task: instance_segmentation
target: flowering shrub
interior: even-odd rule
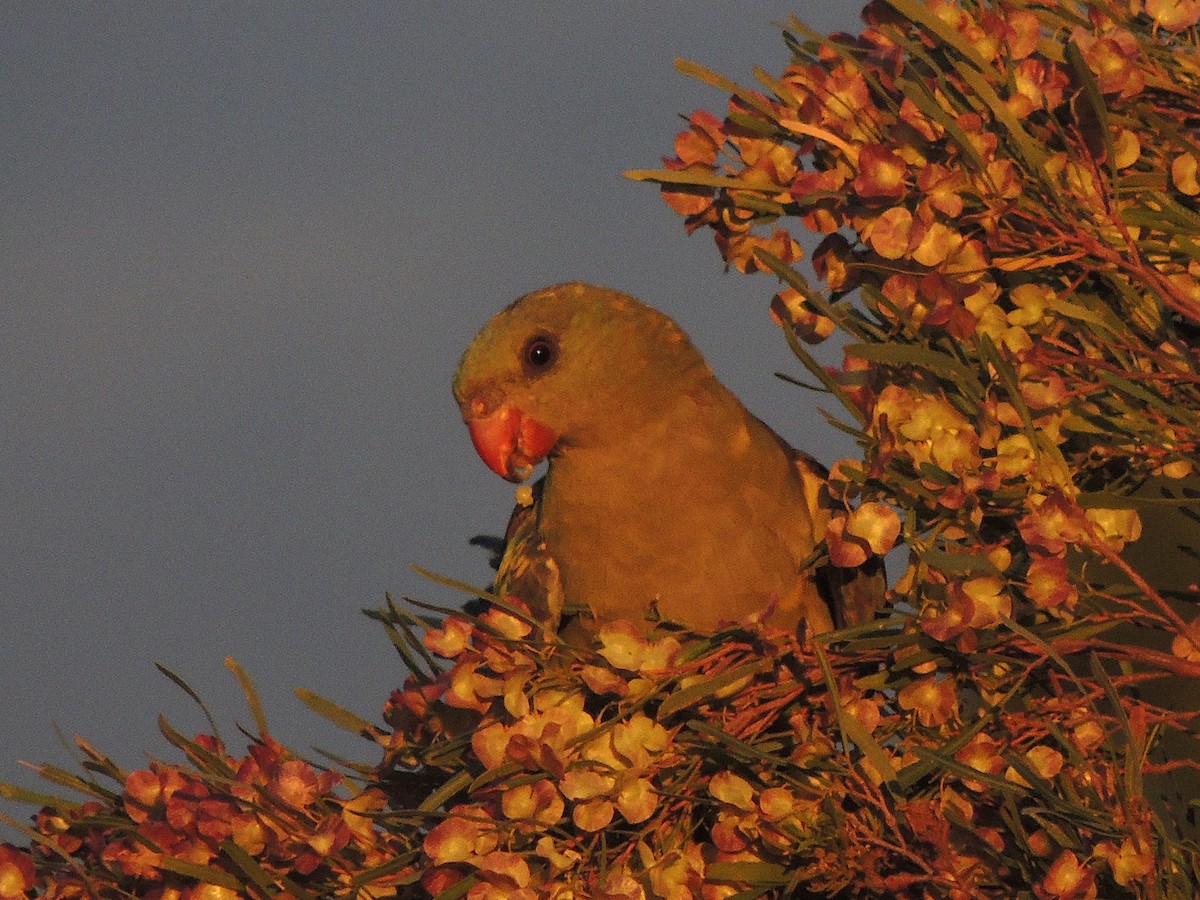
[[[863,34],[817,38],[795,22],[786,36],[794,62],[759,93],[689,65],[683,66],[732,94],[726,117],[694,112],[663,169],[630,174],[656,183],[689,230],[710,229],[728,266],[780,280],[770,309],[814,379],[843,405],[864,455],[834,465],[830,486],[840,507],[825,536],[832,559],[851,566],[902,541],[911,553],[885,618],[813,639],[758,627],[705,636],[611,622],[589,642],[548,637],[510,597],[477,617],[445,611],[421,619],[390,604],[376,613],[412,672],[387,702],[380,728],[307,694],[311,706],[373,742],[371,763],[317,766],[274,742],[244,676],[259,731],[236,758],[214,734],[189,740],[163,727],[185,760],[127,773],[90,747],[84,778],[46,767],[47,778],[85,795],[82,802],[1,789],[40,807],[25,847],[0,846],[0,897],[145,897],[190,900],[243,897],[702,898],[811,895],[976,898],[1195,897],[1200,884],[1198,737],[1200,417],[1200,4],[1186,0],[1036,4],[892,0],[867,6]],[[845,364],[827,371],[803,347],[841,335]],[[801,274],[800,228],[822,236],[811,260],[820,290]]]
[[[375,818],[386,805],[385,793],[372,780],[319,767],[302,759],[269,736],[252,688],[238,669],[262,730],[242,757],[231,756],[218,736],[204,734],[189,741],[162,722],[164,735],[185,755],[185,764],[153,760],[147,769],[128,772],[80,740],[89,776],[80,777],[52,767],[42,767],[43,777],[89,797],[80,803],[5,787],[0,795],[43,804],[34,821],[29,851],[0,846],[0,898],[144,897],[153,900],[224,900],[252,896],[299,898],[335,896],[390,897],[405,875],[405,851],[412,849],[412,840],[376,827]]]
[[[692,230],[711,229],[727,266],[780,279],[771,310],[809,369],[845,406],[866,453],[834,466],[833,488],[847,505],[827,534],[832,556],[862,554],[845,543],[896,527],[880,509],[900,510],[911,563],[893,589],[893,603],[913,613],[901,623],[885,682],[909,723],[879,740],[900,782],[940,809],[931,820],[942,830],[975,820],[954,807],[966,797],[975,816],[1004,796],[1004,821],[972,829],[1001,855],[964,855],[998,875],[1005,860],[1023,869],[1014,881],[1045,897],[1110,895],[1115,891],[1190,896],[1196,889],[1196,798],[1200,792],[1195,653],[1200,630],[1200,530],[1196,523],[1200,421],[1200,184],[1193,175],[1200,150],[1200,5],[1193,3],[994,3],[892,0],[867,5],[864,33],[819,39],[797,23],[787,37],[794,61],[777,79],[759,74],[767,93],[742,89],[691,65],[684,68],[733,93],[726,118],[695,112],[663,170],[629,173],[661,184],[664,198]],[[841,369],[825,371],[803,349],[836,333],[848,340]],[[810,261],[824,291],[802,276],[794,224],[821,237]],[[1113,806],[1119,834],[1103,835],[1088,823]],[[954,786],[964,764],[990,777]],[[1158,543],[1137,543],[1146,528]],[[1017,799],[1002,782],[1029,792]]]

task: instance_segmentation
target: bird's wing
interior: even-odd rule
[[[500,596],[514,596],[527,605],[533,618],[542,623],[549,634],[557,630],[562,613],[564,598],[558,566],[547,550],[538,525],[543,479],[532,485],[532,498],[530,503],[518,503],[511,516],[506,530],[504,549],[499,563],[493,591]]]
[[[886,575],[883,558],[878,556],[871,556],[860,566],[853,568],[843,568],[827,563],[820,568],[819,573],[832,599],[831,604],[834,610],[835,627],[839,629],[870,622],[877,611],[883,608],[886,594]]]
[[[883,559],[872,555],[860,566],[853,568],[838,567],[826,558],[816,567],[815,578],[819,590],[832,611],[834,628],[844,628],[868,622],[884,604],[886,593],[886,576]],[[820,542],[831,514],[827,485],[828,471],[815,460],[802,452],[792,449],[793,458],[805,488],[805,495],[814,529],[814,537]]]

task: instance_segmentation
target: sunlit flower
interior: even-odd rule
[[[899,516],[894,509],[884,503],[869,501],[852,510],[847,518],[846,529],[847,533],[864,541],[873,554],[884,556],[894,547],[899,534],[901,525]]]
[[[945,724],[956,714],[958,703],[957,690],[954,682],[950,679],[933,675],[913,682],[907,685],[900,691],[898,698],[901,708],[913,711],[922,725],[928,727],[935,727]]]
[[[967,615],[965,624],[972,628],[987,628],[998,624],[1012,615],[1012,597],[1008,591],[1006,581],[998,576],[987,575],[971,578],[951,585],[952,593],[960,593],[967,601],[966,611]]]
[[[433,862],[438,865],[471,861],[486,855],[497,847],[498,837],[490,816],[480,807],[468,805],[459,805],[450,810],[448,816],[431,830],[424,840],[423,849]]]
[[[220,885],[209,883],[204,883],[185,890],[180,896],[180,900],[240,900],[240,895],[236,890]]]
[[[979,441],[977,433],[965,417],[946,401],[938,397],[917,394],[894,383],[881,391],[874,410],[874,428],[879,432],[886,422],[887,429],[898,438],[898,445],[916,464],[931,463],[948,472],[960,472],[976,468],[978,463]]]
[[[288,760],[281,765],[271,779],[268,787],[276,797],[286,804],[296,808],[306,807],[314,801],[320,792],[317,775],[310,765],[300,760]]]
[[[859,173],[850,185],[861,198],[900,198],[905,192],[905,183],[907,175],[907,165],[900,157],[885,146],[877,144],[867,144],[861,148],[858,159]]]
[[[532,630],[532,626],[527,620],[499,607],[492,606],[480,616],[479,622],[490,631],[509,640],[518,640],[529,634]],[[518,600],[511,603],[518,612],[523,612],[527,617],[530,611]]]
[[[686,165],[700,164],[714,166],[725,138],[721,121],[706,110],[696,110],[689,118],[689,128],[679,133],[674,141],[674,148],[679,161]]]
[[[1102,745],[1107,736],[1105,728],[1097,721],[1093,719],[1088,719],[1073,727],[1071,734],[1073,743],[1080,752],[1087,753],[1093,752]]]
[[[1111,548],[1119,551],[1126,542],[1136,541],[1141,535],[1142,527],[1140,517],[1135,509],[1116,509],[1090,508],[1085,511],[1085,517],[1093,527],[1098,538]]]
[[[1171,169],[1171,179],[1177,190],[1186,195],[1193,196],[1200,194],[1200,179],[1197,174],[1200,170],[1200,159],[1194,154],[1185,152],[1177,155],[1172,162]]]
[[[1017,522],[1018,528],[1026,543],[1039,547],[1052,554],[1063,554],[1068,544],[1076,543],[1083,537],[1085,524],[1082,511],[1067,500],[1061,493],[1054,492],[1048,495],[1035,495],[1029,498],[1032,509]]]
[[[1056,859],[1043,879],[1034,886],[1035,894],[1042,900],[1089,900],[1096,897],[1095,872],[1081,861],[1075,853],[1065,849]]]
[[[1154,871],[1155,857],[1152,848],[1131,838],[1126,838],[1119,847],[1111,842],[1102,842],[1096,846],[1096,855],[1106,860],[1111,868],[1114,880],[1119,884],[1125,887],[1144,879]]]
[[[976,770],[989,775],[999,775],[1005,768],[1005,762],[1000,754],[1002,747],[994,738],[982,732],[973,737],[970,742],[956,753],[956,758]],[[973,791],[984,791],[984,784],[976,780],[964,779],[964,785]]]
[[[515,898],[519,896],[513,889],[523,889],[529,887],[531,880],[531,872],[528,864],[524,857],[515,853],[497,850],[487,853],[479,862],[478,867],[481,875],[490,882],[509,889],[503,896]]]
[[[1049,780],[1057,776],[1062,769],[1064,762],[1064,758],[1061,752],[1051,747],[1043,745],[1038,745],[1029,749],[1025,755],[1025,763],[1042,779]],[[1027,787],[1031,786],[1016,768],[1010,766],[1005,773],[1005,778],[1012,782]]]
[[[29,854],[19,850],[12,844],[0,844],[0,900],[13,900],[27,897],[26,892],[33,889],[36,877],[36,870],[33,860]]]
[[[1061,606],[1072,607],[1078,602],[1078,590],[1071,582],[1068,566],[1065,558],[1056,556],[1036,556],[1030,564],[1026,574],[1025,594],[1038,606],[1047,609]]]
[[[565,806],[562,796],[551,781],[543,779],[532,783],[520,783],[504,791],[501,801],[501,808],[506,818],[517,820],[526,820],[544,825],[553,825],[563,816]]]
[[[618,621],[603,624],[598,633],[601,645],[599,652],[612,666],[628,671],[654,674],[666,671],[673,663],[682,646],[674,637],[668,636],[651,642],[630,622]]]
[[[704,874],[706,867],[700,847],[689,841],[683,848],[671,848],[657,857],[645,843],[639,845],[640,860],[649,877],[651,887],[656,897],[698,897],[704,885]]]
[[[906,207],[894,207],[885,211],[876,218],[863,222],[862,233],[872,249],[882,257],[889,260],[897,260],[906,255],[920,239],[914,235],[915,225],[911,212]]]
[[[578,852],[572,849],[561,849],[550,836],[544,836],[538,840],[535,851],[537,855],[547,860],[554,870],[560,872],[570,869],[579,864],[583,858]]]
[[[432,652],[447,659],[456,657],[469,647],[474,631],[474,625],[467,620],[457,617],[447,617],[440,628],[433,628],[425,632],[422,639],[424,646]]]
[[[455,665],[449,674],[450,686],[443,698],[447,705],[457,708],[484,712],[490,708],[492,698],[502,696],[504,692],[504,682],[484,674],[480,671],[481,665],[478,659],[463,657]]]
[[[1145,86],[1145,70],[1138,65],[1139,46],[1136,38],[1125,29],[1113,28],[1098,36],[1083,28],[1076,28],[1071,39],[1077,44],[1103,93],[1129,97],[1141,92]]]
[[[720,772],[713,776],[709,784],[709,793],[715,798],[722,802],[743,810],[749,810],[754,808],[754,792],[752,786],[744,779],[737,775],[730,772]]]

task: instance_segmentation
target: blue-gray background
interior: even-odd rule
[[[777,3],[439,4],[429,3],[91,4],[35,1],[0,7],[0,558],[0,781],[38,784],[17,760],[70,762],[53,729],[83,735],[128,767],[173,751],[156,732],[160,711],[187,734],[206,729],[200,711],[152,665],[172,668],[208,700],[228,735],[250,718],[223,660],[231,654],[253,675],[279,738],[371,759],[371,749],[308,712],[291,693],[304,685],[372,719],[404,674],[382,631],[358,612],[392,593],[452,604],[464,599],[415,575],[409,562],[479,584],[488,582],[487,556],[467,539],[503,529],[513,492],[476,460],[447,387],[459,353],[490,313],[522,293],[560,280],[589,279],[634,293],[679,318],[728,384],[788,439],[828,462],[853,450],[818,414],[814,396],[772,378],[774,370],[803,374],[766,314],[773,281],[725,273],[707,232],[689,238],[652,186],[625,181],[623,170],[657,166],[682,124],[675,114],[724,109],[724,95],[673,71],[675,57],[690,58],[749,85],[755,64],[777,74],[788,60],[778,27],[795,11],[817,30],[857,29],[858,2],[838,0],[805,10]]]

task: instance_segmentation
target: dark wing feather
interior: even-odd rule
[[[886,596],[886,576],[883,558],[871,555],[861,566],[853,568],[838,567],[827,559],[818,566],[815,573],[818,588],[833,614],[834,627],[840,629],[869,622],[884,605]],[[803,481],[817,538],[819,541],[829,518],[830,502],[827,485],[828,471],[815,460],[802,452],[792,449],[794,461]]]
[[[533,500],[529,505],[518,504],[511,515],[505,535],[505,547],[498,568],[493,591],[501,596],[515,596],[529,607],[532,617],[543,624],[548,632],[557,631],[563,608],[563,593],[558,566],[547,551],[538,526],[543,479],[532,486]]]

